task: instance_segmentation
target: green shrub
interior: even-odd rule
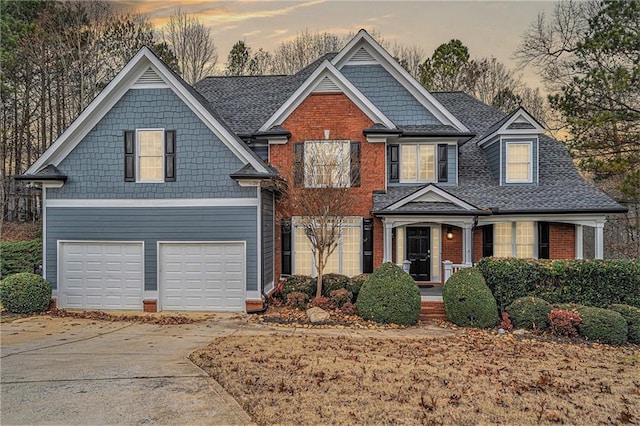
[[[354,276],[350,279],[346,286],[346,289],[353,293],[352,303],[356,303],[358,296],[360,290],[362,285],[368,278],[369,274],[362,274]]]
[[[295,291],[287,294],[286,299],[286,305],[293,308],[302,310],[306,309],[307,304],[309,300],[308,295],[302,292]]]
[[[458,271],[451,276],[443,288],[443,299],[447,318],[456,325],[483,328],[492,327],[496,325],[499,321],[496,301],[486,284],[482,275],[477,268],[466,268]]]
[[[39,275],[24,272],[11,275],[4,279],[0,283],[0,302],[5,309],[12,313],[26,314],[47,311],[51,301],[52,291],[51,285]]]
[[[611,304],[624,304],[640,307],[640,262],[636,260],[561,260],[553,261],[545,260],[505,259],[483,258],[477,264],[496,299],[499,307],[503,309],[519,297],[530,296],[540,297],[551,303],[577,303],[590,306],[605,307]]]
[[[594,307],[581,306],[577,308],[582,318],[582,322],[578,327],[580,335],[592,341],[596,341],[601,343],[615,345],[621,345],[627,342],[628,331],[627,322],[621,314],[612,310]]]
[[[411,277],[395,264],[388,262],[381,265],[369,276],[360,289],[357,306],[358,312],[363,319],[370,320],[380,323],[393,323],[401,325],[417,324],[420,315],[421,299],[419,289]]]
[[[544,330],[549,327],[548,316],[552,309],[552,305],[540,298],[530,297],[522,297],[517,299],[504,309],[509,313],[511,319],[514,327],[519,328]]]
[[[27,272],[32,273],[34,264],[42,264],[42,239],[35,239],[30,241],[4,242],[0,243],[0,255],[1,273],[2,277],[6,277],[12,274],[23,272]]]
[[[635,344],[640,344],[640,308],[633,307],[628,305],[614,304],[608,308],[616,312],[617,312],[623,316],[627,322],[628,330],[628,342]]]
[[[287,300],[287,294],[294,292],[301,292],[305,294],[310,298],[314,297],[316,293],[316,279],[309,276],[301,275],[293,275],[286,278],[282,286],[282,296],[285,301]]]
[[[349,277],[339,274],[329,273],[322,276],[322,293],[324,297],[329,297],[332,291],[346,288],[349,281]]]

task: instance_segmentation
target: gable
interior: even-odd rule
[[[409,92],[420,105],[436,118],[441,124],[450,125],[460,131],[468,131],[465,125],[452,114],[432,95],[422,86],[404,69],[399,65],[395,59],[364,30],[360,30],[356,36],[332,59],[332,63],[340,72],[346,66],[380,65],[401,85]],[[372,57],[373,61],[369,60],[368,56]]]
[[[387,116],[398,126],[407,125],[439,125],[444,124],[427,109],[395,78],[380,64],[368,64],[364,65],[346,65],[340,71],[369,99]]]
[[[138,199],[255,197],[255,188],[241,188],[229,175],[242,167],[243,163],[200,119],[170,88],[160,89],[131,89],[115,104],[60,163],[59,168],[69,177],[63,188],[47,191],[47,199]],[[123,176],[124,153],[123,148],[124,130],[145,129],[176,130],[176,182],[148,183],[125,182]]]
[[[268,120],[261,126],[260,131],[265,132],[275,126],[281,125],[303,101],[312,93],[341,93],[348,97],[372,122],[381,123],[390,128],[395,128],[394,123],[373,103],[356,87],[329,62],[325,60],[306,80]]]
[[[208,106],[202,97],[167,67],[148,49],[148,48],[143,47],[127,64],[107,86],[87,107],[80,115],[27,171],[26,174],[34,174],[49,164],[58,166],[64,159],[91,130],[131,88],[162,88],[167,87],[186,104],[189,108],[218,138],[244,164],[250,164],[257,170],[261,172],[267,172],[266,168],[260,159],[246,147],[242,141],[234,134],[227,127]]]

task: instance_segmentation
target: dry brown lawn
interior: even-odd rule
[[[614,348],[608,346],[553,342],[468,330],[446,337],[407,339],[276,335],[232,336],[218,339],[209,346],[192,354],[191,359],[227,389],[258,424],[530,424],[640,424],[640,352],[637,347]]]

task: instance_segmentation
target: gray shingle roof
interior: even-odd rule
[[[442,187],[449,193],[481,209],[498,209],[501,213],[550,212],[609,212],[622,211],[621,207],[602,192],[586,182],[578,173],[565,147],[559,142],[542,134],[539,139],[539,182],[537,186],[525,185],[500,186],[497,178],[490,171],[484,152],[475,142],[482,137],[477,136],[459,148],[459,181],[457,186]],[[462,92],[436,92],[432,95],[478,136],[485,134],[499,122],[504,122],[506,115],[493,107],[489,106]],[[423,186],[388,187],[387,194],[374,194],[374,212],[382,211],[388,206],[400,200]]]
[[[34,174],[28,174],[18,175],[14,177],[17,180],[48,181],[56,180],[67,181],[67,176],[60,171],[56,166],[50,164],[45,167]]]
[[[251,134],[257,131],[267,120],[295,91],[313,72],[325,60],[330,60],[337,54],[329,53],[320,58],[294,75],[221,77],[208,77],[198,82],[194,86],[236,133],[242,136]]]

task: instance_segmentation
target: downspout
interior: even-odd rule
[[[264,300],[264,304],[262,308],[255,310],[246,311],[247,314],[257,314],[266,312],[269,306],[268,300],[268,296],[264,293],[264,290],[261,290],[261,293]]]

